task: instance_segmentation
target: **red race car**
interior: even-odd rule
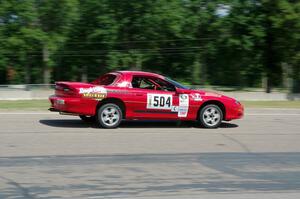
[[[108,128],[116,128],[124,119],[129,120],[137,119],[142,120],[186,120],[197,121],[203,126],[207,128],[217,128],[221,124],[222,120],[228,121],[241,118],[244,112],[242,104],[234,99],[217,93],[200,90],[193,90],[175,81],[161,75],[147,72],[135,71],[118,71],[106,74],[100,77],[91,83],[71,82],[56,82],[55,89],[55,95],[49,97],[51,104],[50,111],[56,111],[65,114],[76,115],[85,121],[97,121],[101,127]]]

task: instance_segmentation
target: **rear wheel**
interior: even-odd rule
[[[222,121],[223,117],[223,113],[219,106],[213,104],[209,104],[207,105],[201,109],[199,117],[200,123],[206,128],[218,128],[220,125]]]
[[[78,116],[80,117],[82,121],[87,122],[94,122],[95,120],[95,116],[91,116],[82,115]]]
[[[121,108],[117,105],[113,103],[107,103],[109,104],[105,104],[98,109],[97,116],[97,120],[100,126],[104,128],[114,128],[118,127],[121,122],[122,118],[122,112]]]

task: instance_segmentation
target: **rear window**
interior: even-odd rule
[[[116,75],[111,74],[107,74],[105,75],[104,75],[97,79],[94,83],[94,84],[103,85],[110,85],[115,81],[116,77]]]

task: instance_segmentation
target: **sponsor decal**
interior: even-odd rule
[[[158,109],[171,110],[172,106],[172,100],[173,102],[172,95],[164,94],[149,94],[148,92],[147,97],[147,109]]]
[[[86,97],[100,99],[102,99],[106,97],[106,94],[91,93],[84,93],[83,96]]]
[[[79,93],[83,95],[83,97],[92,98],[97,99],[95,100],[100,100],[104,99],[107,95],[107,91],[104,87],[96,86],[97,87],[81,88],[80,89]]]
[[[192,93],[191,96],[194,101],[201,101],[204,99],[202,99],[200,94],[198,93]]]
[[[187,117],[188,112],[189,108],[189,95],[187,94],[180,94],[179,97],[179,102],[178,113],[178,117]]]
[[[171,112],[178,112],[179,106],[172,106],[171,108]]]
[[[81,87],[79,92],[80,94],[89,93],[107,93],[106,89],[104,87],[96,86],[97,87],[82,88]]]

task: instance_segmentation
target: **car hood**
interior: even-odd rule
[[[217,97],[221,97],[224,95],[220,93],[215,91],[211,91],[196,89],[188,89],[186,93],[190,94],[197,93],[201,95],[202,96],[206,96]]]
[[[227,96],[219,92],[213,91],[204,90],[196,89],[192,89],[187,92],[192,95],[199,94],[202,96],[200,97],[215,98],[220,98],[230,100],[235,100],[234,98]]]

